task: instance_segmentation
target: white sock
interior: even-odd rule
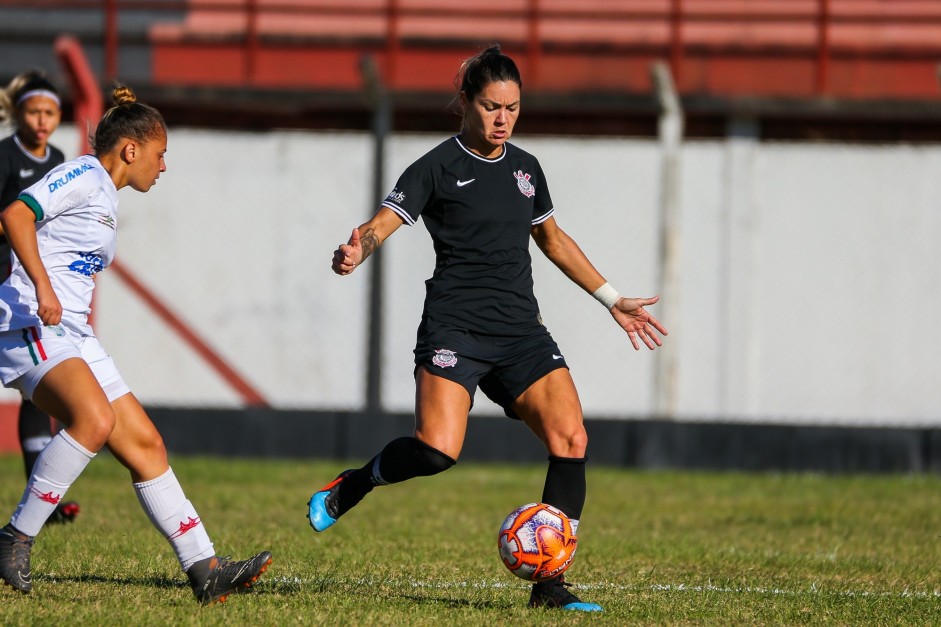
[[[156,528],[166,537],[173,547],[183,570],[186,571],[193,563],[215,555],[212,543],[195,509],[187,499],[172,470],[168,468],[164,474],[152,480],[134,484],[135,491],[142,507]]]
[[[38,457],[22,498],[10,522],[19,531],[30,536],[36,536],[69,488],[96,454],[87,450],[62,429],[49,443]]]

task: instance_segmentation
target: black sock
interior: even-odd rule
[[[371,467],[372,461],[365,466],[359,469],[354,470],[348,474],[341,484],[336,499],[336,517],[342,515],[351,509],[357,504],[373,489],[374,485],[371,480],[371,473],[368,469]]]
[[[344,480],[338,494],[338,515],[342,515],[360,501],[377,485],[398,483],[419,476],[430,476],[448,469],[457,462],[443,453],[413,437],[402,437],[388,443],[381,452],[361,468],[351,472]],[[374,477],[377,469],[380,477]]]
[[[389,484],[398,483],[418,476],[430,476],[444,471],[455,465],[456,461],[435,448],[428,445],[413,437],[401,437],[389,443],[378,456],[378,477],[374,477],[375,481],[382,484]],[[372,464],[369,471],[374,474]]]
[[[587,457],[577,458],[564,458],[550,455],[542,501],[559,509],[571,519],[576,520],[580,519],[586,496],[586,467]]]
[[[52,427],[50,417],[33,403],[24,399],[19,407],[18,435],[22,451],[26,476],[28,481],[36,461],[43,450],[28,450],[27,440],[43,439],[48,443],[52,436]]]

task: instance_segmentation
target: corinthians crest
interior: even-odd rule
[[[513,175],[516,177],[519,190],[527,197],[532,197],[535,193],[535,187],[530,182],[531,174],[524,173],[520,170],[517,170]]]
[[[432,360],[433,364],[441,368],[454,367],[457,361],[457,357],[455,352],[447,349],[436,349],[435,352],[436,353]]]

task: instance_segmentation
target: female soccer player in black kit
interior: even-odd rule
[[[426,284],[426,298],[415,351],[416,428],[413,436],[395,439],[362,468],[346,471],[310,498],[308,518],[315,531],[325,531],[375,487],[439,473],[454,465],[461,451],[473,397],[477,386],[511,417],[521,419],[545,445],[550,456],[542,501],[563,510],[577,527],[586,496],[585,468],[587,441],[579,399],[561,350],[543,325],[533,290],[529,237],[565,275],[604,304],[638,350],[641,340],[650,350],[661,344],[662,325],[643,308],[659,298],[623,298],[610,286],[556,221],[546,178],[536,158],[508,142],[520,110],[521,77],[513,61],[494,46],[465,61],[456,81],[463,115],[463,128],[408,167],[372,219],[354,230],[348,242],[335,251],[331,267],[339,275],[349,275],[403,223],[413,225],[421,216],[432,237],[437,260],[433,276]],[[576,598],[562,577],[533,585],[529,606],[600,612],[601,607]]]
[[[0,142],[0,210],[15,201],[19,193],[44,177],[51,170],[64,162],[64,154],[48,140],[58,127],[61,119],[60,99],[56,88],[39,71],[27,71],[15,77],[4,90],[0,91],[0,120],[12,120],[16,131]],[[31,474],[36,460],[52,438],[52,419],[30,401],[23,399],[19,410],[18,431],[27,480]],[[79,504],[71,501],[59,504],[48,520],[52,523],[72,522],[79,512]],[[0,283],[11,273],[10,248],[5,237],[0,236]]]

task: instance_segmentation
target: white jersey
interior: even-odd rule
[[[108,173],[95,156],[85,155],[54,168],[42,179],[22,192],[18,198],[27,204],[36,216],[36,233],[40,256],[63,309],[61,325],[81,335],[94,335],[88,321],[94,286],[94,275],[111,264],[115,252],[117,219],[117,190]],[[43,325],[37,314],[38,305],[34,286],[18,259],[14,255],[11,275],[0,287],[0,331],[21,329]]]

